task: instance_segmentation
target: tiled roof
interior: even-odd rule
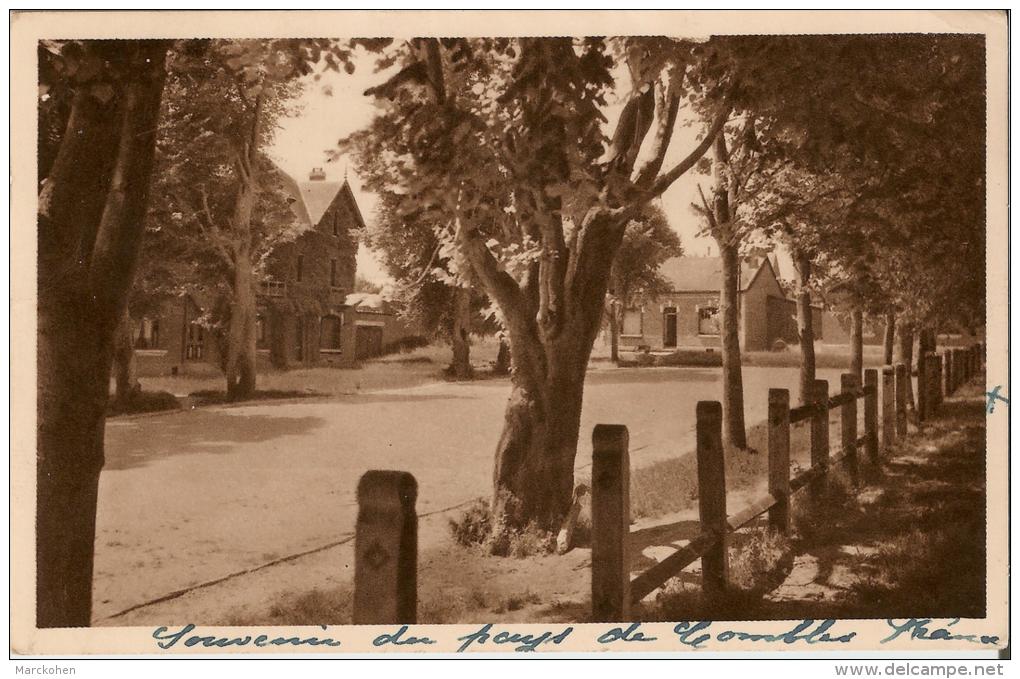
[[[659,271],[662,276],[671,283],[671,289],[676,292],[695,291],[718,291],[721,285],[722,275],[722,263],[720,257],[675,257],[664,262],[660,267]],[[758,269],[745,262],[741,263],[738,288],[742,290],[751,283]]]

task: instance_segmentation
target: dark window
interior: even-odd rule
[[[337,316],[326,316],[321,319],[320,336],[320,349],[330,351],[339,351],[341,348],[341,334],[342,320]]]
[[[698,309],[698,329],[699,335],[720,335],[720,325],[719,310],[717,306],[700,306]]]
[[[301,282],[303,278],[303,255],[298,255],[296,263],[296,281]]]
[[[337,259],[331,259],[330,278],[330,282],[331,286],[336,287],[337,285]]]
[[[332,228],[334,236],[339,236],[340,231],[339,226],[339,214],[335,211],[332,216]]]

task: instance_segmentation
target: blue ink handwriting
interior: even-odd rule
[[[232,646],[242,647],[252,645],[257,647],[278,646],[340,646],[341,642],[329,637],[322,638],[316,637],[269,637],[263,634],[253,637],[249,635],[233,637],[225,637],[193,635],[183,638],[195,629],[195,625],[189,623],[176,632],[169,632],[167,627],[162,626],[153,631],[152,635],[161,649],[168,649],[176,645],[184,639],[183,646],[190,647],[200,645],[207,648],[215,647],[224,648]],[[325,631],[327,626],[320,626]]]
[[[597,643],[606,644],[617,641],[632,642],[645,642],[657,640],[657,637],[646,637],[643,633],[639,631],[641,623],[634,623],[625,629],[616,626],[598,637]]]
[[[396,632],[391,634],[385,633],[380,635],[373,640],[373,646],[378,647],[388,645],[395,645],[399,646],[423,644],[434,644],[437,642],[428,637],[417,637],[410,635],[403,637],[408,629],[408,625],[402,625]]]
[[[673,630],[681,644],[689,646],[693,648],[701,648],[705,643],[711,639],[711,634],[707,633],[697,634],[703,632],[711,626],[711,622],[707,621],[700,621],[692,625],[692,622],[684,621],[676,625]]]
[[[997,385],[989,392],[985,392],[988,399],[987,406],[987,413],[990,414],[994,412],[995,404],[996,401],[1002,401],[1008,408],[1009,404],[1009,401],[1007,397],[1000,395],[1001,385]]]
[[[895,639],[908,632],[911,639],[932,640],[963,640],[981,644],[999,644],[999,637],[973,634],[954,634],[946,628],[954,626],[960,622],[960,618],[953,618],[943,627],[929,628],[933,621],[929,618],[911,618],[903,621],[892,619],[886,619],[886,624],[894,630],[889,636],[881,640],[881,643],[886,643]]]
[[[482,645],[490,641],[495,644],[516,644],[514,651],[523,652],[535,651],[539,645],[546,643],[560,644],[570,635],[574,628],[572,626],[564,629],[555,635],[550,631],[539,635],[523,634],[500,631],[492,636],[491,632],[493,624],[486,624],[474,633],[456,639],[463,642],[457,651],[458,653],[466,651],[473,643]]]
[[[856,632],[850,632],[837,636],[830,635],[829,631],[837,622],[833,619],[828,619],[820,622],[814,629],[806,631],[816,624],[814,619],[805,619],[791,630],[778,634],[767,634],[751,633],[733,630],[725,630],[716,636],[716,641],[725,642],[733,640],[791,644],[798,642],[804,642],[808,644],[827,643],[848,643],[856,636]]]

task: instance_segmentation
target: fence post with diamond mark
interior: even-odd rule
[[[355,584],[353,624],[394,624],[415,623],[417,611],[417,517],[415,509],[417,486],[414,476],[407,472],[373,470],[365,473],[360,480],[357,493],[359,509],[356,527],[355,548]]]

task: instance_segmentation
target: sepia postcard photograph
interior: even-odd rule
[[[26,668],[38,657],[327,656],[670,656],[883,653],[905,658],[935,654],[995,660],[1009,657],[1008,11],[421,11],[11,11],[11,658]]]

